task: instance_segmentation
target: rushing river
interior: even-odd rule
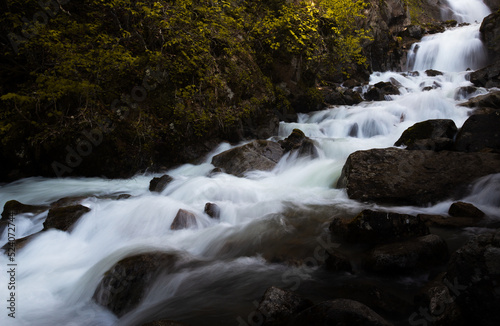
[[[15,321],[6,316],[8,273],[0,274],[1,325],[137,325],[150,320],[165,318],[182,321],[195,325],[234,325],[250,323],[254,303],[272,285],[295,290],[313,299],[327,297],[330,286],[356,276],[328,273],[319,267],[323,256],[317,253],[330,245],[327,227],[334,216],[353,216],[363,209],[376,207],[350,200],[344,191],[333,187],[349,154],[357,150],[391,147],[407,127],[426,119],[451,119],[461,128],[471,110],[457,105],[471,97],[486,93],[486,89],[479,89],[473,94],[463,95],[458,89],[469,85],[466,68],[477,69],[486,61],[485,50],[479,38],[479,21],[490,12],[481,1],[449,0],[451,10],[460,21],[470,21],[471,25],[425,37],[410,53],[413,73],[378,72],[371,75],[370,84],[388,80],[398,85],[401,93],[381,102],[364,102],[355,106],[334,106],[323,111],[300,115],[296,123],[280,123],[279,134],[272,139],[284,139],[296,127],[316,142],[319,158],[285,156],[271,172],[254,171],[241,178],[222,173],[209,176],[213,156],[231,147],[223,143],[199,165],[184,165],[166,172],[175,179],[162,193],[151,193],[148,189],[152,175],[140,175],[127,180],[65,178],[61,179],[29,178],[0,187],[0,208],[11,198],[26,204],[48,204],[63,197],[85,196],[81,204],[90,208],[90,212],[82,216],[71,231],[48,230],[34,237],[16,256],[17,311]],[[138,308],[119,319],[92,301],[92,296],[103,274],[120,259],[133,254],[155,250],[175,253],[182,261],[194,263],[159,278]],[[465,199],[488,213],[491,218],[500,220],[500,175],[481,179]],[[24,214],[16,217],[16,238],[40,232],[47,211],[35,216]],[[198,227],[171,231],[170,226],[180,208],[196,213]],[[427,207],[390,207],[391,211],[414,213],[446,214],[449,205],[448,201]],[[216,203],[221,209],[220,220],[210,219],[203,211],[206,202]],[[404,289],[419,280],[401,278],[393,281]],[[423,71],[430,68],[444,71],[442,76],[429,77]],[[281,263],[292,257],[302,259],[307,265]],[[2,270],[9,263],[7,255],[0,255]],[[130,193],[130,198],[117,200],[110,197]],[[0,247],[8,242],[5,231],[0,237]]]

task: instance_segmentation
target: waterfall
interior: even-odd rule
[[[420,42],[413,44],[408,54],[408,70],[419,70],[434,69],[442,71],[451,71],[455,72],[470,69],[475,70],[484,67],[487,62],[487,50],[480,38],[480,34],[479,30],[482,19],[486,16],[491,13],[490,9],[486,6],[482,0],[446,0],[448,5],[443,7],[442,13],[443,19],[454,19],[461,23],[471,23],[471,25],[464,27],[451,29],[439,34],[424,36]]]
[[[31,178],[0,186],[0,206],[13,199],[32,205],[46,205],[64,196],[82,197],[80,204],[90,208],[67,233],[53,229],[39,233],[23,248],[16,252],[17,272],[16,277],[18,308],[15,323],[7,315],[4,307],[0,316],[0,325],[133,326],[163,318],[180,320],[193,325],[234,325],[246,320],[255,307],[253,301],[258,300],[269,285],[297,289],[312,287],[318,297],[327,292],[318,267],[319,261],[309,255],[322,247],[328,224],[334,216],[351,216],[372,205],[350,200],[342,189],[333,189],[348,155],[358,150],[391,147],[405,129],[418,122],[429,119],[452,119],[459,128],[469,116],[470,109],[460,106],[455,96],[458,89],[472,85],[467,79],[467,68],[476,69],[482,64],[484,51],[478,37],[478,24],[473,24],[423,38],[413,51],[413,70],[423,70],[431,68],[442,70],[445,74],[432,77],[422,73],[375,72],[370,79],[371,86],[382,81],[398,85],[400,93],[380,102],[366,102],[353,106],[334,106],[321,111],[300,115],[296,123],[282,122],[273,140],[283,139],[296,127],[316,142],[319,158],[285,156],[272,171],[255,171],[241,178],[223,173],[211,174],[211,158],[216,154],[233,146],[223,143],[199,165],[187,164],[166,172],[175,179],[160,194],[148,191],[149,181],[158,174],[138,175],[128,180],[106,180],[98,178],[69,178],[61,179]],[[137,308],[120,319],[92,301],[92,295],[103,274],[119,260],[129,255],[158,249],[176,255],[185,266],[160,277],[146,294]],[[487,193],[498,195],[498,175],[480,180],[467,199],[500,221],[498,198]],[[482,1],[449,1],[449,6],[456,16],[469,21],[481,19],[485,14]],[[36,215],[27,213],[16,216],[16,234],[17,238],[39,232],[47,215],[46,211]],[[170,226],[179,208],[189,210],[197,216],[197,227],[181,230],[171,230]],[[429,207],[391,207],[391,209],[410,214],[445,214],[450,203],[440,203]],[[291,253],[309,259],[307,266],[290,266],[280,263]],[[221,213],[219,221],[209,218],[203,211],[206,202],[217,203]],[[0,275],[0,299],[8,298],[8,275],[4,271]],[[9,264],[8,255],[1,254],[0,261],[3,268]],[[9,241],[5,230],[0,236],[0,247]],[[113,198],[120,194],[128,194],[132,197],[117,200]],[[341,282],[343,276],[336,276],[335,282]]]

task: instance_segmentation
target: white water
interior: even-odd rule
[[[399,86],[401,94],[382,102],[365,102],[353,107],[339,106],[322,111],[300,116],[297,123],[281,123],[278,138],[285,137],[295,128],[299,128],[316,141],[320,157],[316,159],[285,157],[272,172],[250,172],[245,179],[221,173],[209,178],[211,156],[230,147],[225,143],[200,165],[185,165],[167,172],[176,179],[160,194],[149,193],[148,188],[152,175],[143,175],[127,180],[29,178],[0,188],[0,205],[13,198],[27,204],[46,204],[66,196],[89,196],[81,203],[92,210],[81,218],[70,232],[51,230],[39,234],[16,254],[17,311],[15,321],[8,317],[4,306],[0,315],[0,325],[137,325],[154,318],[186,320],[196,325],[235,325],[239,316],[245,321],[253,308],[252,301],[258,300],[268,286],[275,285],[299,290],[314,279],[320,259],[312,253],[323,245],[320,236],[325,234],[328,223],[334,215],[353,215],[369,205],[349,200],[344,191],[332,188],[338,178],[347,155],[357,150],[392,146],[405,129],[419,121],[441,118],[453,119],[459,128],[467,118],[470,109],[459,106],[455,98],[458,87],[471,85],[467,80],[464,65],[452,69],[441,69],[446,72],[443,76],[429,77],[421,70],[418,75],[388,72],[372,74],[370,82],[391,81]],[[154,250],[176,253],[181,261],[193,263],[159,279],[140,307],[120,320],[92,302],[91,297],[103,274],[115,263],[125,256]],[[491,218],[500,220],[498,196],[499,176],[495,175],[480,180],[465,200],[488,212]],[[27,214],[16,218],[17,238],[40,231],[46,212],[34,218]],[[195,212],[198,227],[184,230],[169,230],[179,208]],[[284,264],[267,262],[274,257],[291,253],[309,259],[313,267],[288,267]],[[429,207],[392,207],[391,210],[412,213],[446,213],[449,201]],[[466,28],[436,37],[474,43],[476,38]],[[202,212],[206,202],[216,203],[221,209],[221,220],[212,220]],[[3,303],[8,296],[7,275],[3,272],[0,276],[0,297]],[[99,196],[122,194],[132,194],[130,199],[116,200]],[[452,51],[449,61],[464,60],[464,52]],[[7,256],[1,255],[0,262],[2,269],[8,264]],[[4,233],[0,239],[0,246],[8,241]],[[433,40],[422,40],[422,47]],[[434,68],[423,65],[419,70]],[[427,86],[435,89],[423,91]]]
[[[444,0],[447,4],[442,11],[442,15],[444,19],[454,19],[461,23],[481,23],[484,17],[485,17],[491,13],[491,11],[488,6],[486,6],[482,0]]]

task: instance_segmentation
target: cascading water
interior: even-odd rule
[[[183,321],[196,325],[234,325],[246,322],[254,306],[253,301],[258,300],[270,285],[302,291],[320,298],[330,288],[322,281],[323,273],[318,267],[318,258],[310,253],[321,247],[328,222],[336,215],[352,215],[371,206],[348,199],[344,191],[332,188],[339,176],[347,156],[357,150],[392,146],[405,129],[419,121],[442,118],[453,119],[459,128],[468,117],[469,109],[456,105],[457,88],[470,85],[463,70],[476,65],[477,56],[448,47],[460,62],[444,70],[444,75],[430,77],[425,74],[376,73],[371,76],[370,85],[384,80],[399,85],[401,94],[381,102],[364,102],[353,107],[337,106],[323,111],[300,115],[297,123],[281,123],[278,138],[286,137],[296,127],[317,142],[318,158],[285,157],[271,172],[251,172],[244,179],[222,173],[210,176],[212,156],[231,147],[224,143],[200,165],[185,165],[168,172],[174,179],[160,195],[147,191],[151,175],[143,175],[127,180],[30,178],[0,187],[0,207],[13,198],[27,204],[45,205],[64,196],[86,196],[81,204],[92,209],[68,232],[50,230],[42,232],[16,253],[17,312],[14,323],[4,311],[0,316],[0,325],[139,325],[150,320],[164,318]],[[136,309],[119,319],[107,310],[95,304],[91,298],[103,274],[123,257],[153,250],[169,251],[188,264],[158,279]],[[467,199],[499,220],[498,200],[483,193],[486,188],[498,194],[498,175],[480,180]],[[18,238],[40,231],[47,211],[36,216],[21,214],[16,217],[16,234]],[[440,68],[441,47],[432,55],[423,50],[435,40],[428,38],[421,41],[415,60],[415,69]],[[171,230],[170,226],[177,212],[181,207],[197,215],[197,227],[183,230]],[[392,207],[391,210],[413,214],[422,213],[444,214],[450,203],[440,203],[429,207]],[[474,34],[472,25],[434,36],[456,41]],[[293,267],[280,263],[290,254],[309,259],[309,266]],[[206,202],[216,203],[221,209],[220,221],[211,219],[202,211]],[[2,303],[7,297],[8,275],[1,273],[0,278]],[[132,195],[129,199],[114,200],[109,196],[126,193]],[[8,256],[0,255],[0,265],[8,266]],[[0,247],[8,241],[5,231],[0,237]],[[483,3],[479,1],[450,1],[450,5],[468,2]],[[475,43],[475,36],[463,43]],[[343,276],[337,276],[334,282],[341,282]]]

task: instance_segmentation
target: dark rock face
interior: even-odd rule
[[[490,8],[492,12],[494,12],[500,9],[500,0],[484,0],[484,3]]]
[[[347,256],[338,251],[335,251],[331,249],[327,251],[327,258],[325,261],[325,267],[327,270],[336,272],[339,271],[352,272],[352,267],[350,261]]]
[[[392,95],[399,95],[400,93],[397,87],[392,84],[393,83],[387,82],[380,82],[372,86],[364,96],[366,100],[373,101],[383,101],[387,99],[387,96]]]
[[[302,131],[298,129],[294,129],[290,135],[284,140],[279,142],[285,153],[292,151],[296,151],[299,156],[304,156],[317,157],[318,153],[315,147],[314,143],[310,138],[306,137]]]
[[[215,167],[222,168],[227,173],[241,177],[246,172],[254,170],[263,170],[265,171],[272,170],[283,155],[284,152],[280,144],[271,141],[261,140],[256,140],[243,146],[242,146],[231,149],[213,157],[212,163]]]
[[[220,207],[217,205],[213,203],[206,203],[204,208],[204,212],[209,216],[214,219],[218,219],[220,216]]]
[[[293,292],[287,291],[273,286],[267,289],[262,299],[257,308],[256,313],[262,315],[264,321],[263,325],[286,325],[292,316],[312,306],[314,304],[310,301]]]
[[[350,221],[346,222],[342,218],[337,218],[333,220],[330,226],[330,230],[332,234],[339,237],[345,241],[355,243],[368,243],[372,244],[381,243],[386,243],[429,234],[429,230],[425,223],[417,217],[405,214],[391,213],[368,210],[363,210],[360,214]]]
[[[48,213],[47,218],[44,223],[44,230],[48,229],[53,228],[61,230],[66,231],[83,215],[91,210],[89,208],[81,205],[73,205],[75,206],[57,207],[51,208]]]
[[[443,275],[440,275],[437,279],[430,282],[414,297],[415,308],[409,319],[411,325],[417,325],[424,321],[427,323],[438,326],[453,325],[461,326],[465,325],[462,315],[455,301],[455,297],[454,295],[442,281]],[[428,316],[423,316],[422,312],[429,314]],[[431,320],[425,318],[431,315]]]
[[[175,230],[183,229],[188,228],[194,226],[196,226],[196,217],[193,213],[183,209],[179,209],[171,225],[170,229]]]
[[[150,182],[149,190],[152,192],[161,192],[166,188],[169,183],[173,181],[172,177],[168,175],[164,175],[162,176],[153,178]]]
[[[445,119],[438,119],[434,120],[429,120],[417,123],[403,132],[402,136],[398,140],[394,145],[397,146],[405,145],[408,149],[437,150],[435,151],[451,149],[453,143],[453,139],[458,130],[453,120]]]
[[[456,298],[456,302],[463,314],[468,325],[474,324],[491,326],[500,324],[500,280],[500,230],[495,232],[480,235],[473,238],[461,248],[454,253],[450,260],[444,282]]]
[[[370,251],[365,262],[365,268],[375,272],[382,272],[388,274],[404,271],[413,271],[417,269],[427,268],[441,264],[446,261],[449,255],[446,242],[438,236],[433,234],[428,235],[412,239],[406,241],[382,245],[375,248]]]
[[[460,202],[456,202],[451,205],[448,213],[449,213],[450,216],[459,217],[466,217],[479,219],[485,216],[484,212],[483,212],[473,205],[469,203]]]
[[[162,272],[166,272],[175,264],[175,256],[165,253],[147,253],[139,255],[128,257],[115,264],[104,276],[97,287],[93,296],[93,300],[97,303],[107,308],[119,317],[123,315],[135,307],[142,299],[146,293],[149,287],[158,275]]]
[[[299,326],[347,325],[378,326],[385,326],[392,325],[371,309],[362,303],[353,300],[345,299],[337,299],[335,300],[322,302],[300,313],[290,325]]]
[[[337,187],[346,189],[350,198],[363,201],[372,201],[382,203],[423,205],[445,199],[458,193],[464,187],[470,184],[475,180],[486,175],[500,172],[500,155],[493,153],[464,153],[445,151],[438,152],[428,151],[409,151],[393,148],[375,149],[364,151],[358,151],[350,155],[345,164],[341,175],[337,183]]]
[[[472,152],[487,151],[500,152],[500,111],[496,110],[495,112],[488,114],[479,114],[473,115],[467,119],[457,135],[455,143],[455,151]]]
[[[495,12],[484,18],[480,28],[481,37],[485,45],[488,50],[491,62],[499,61],[500,56],[500,41],[497,39],[500,34],[500,12]]]

